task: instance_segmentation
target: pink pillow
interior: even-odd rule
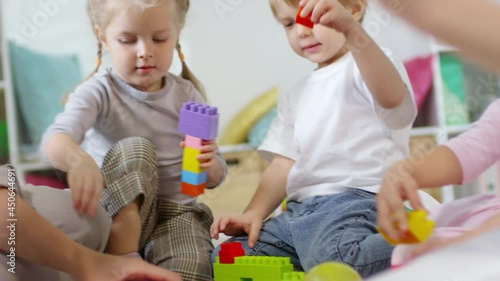
[[[51,177],[29,173],[25,175],[26,183],[31,184],[37,186],[46,186],[58,189],[64,189],[68,188],[66,184],[62,182],[55,178]]]
[[[414,93],[417,109],[420,110],[422,106],[429,94],[432,86],[433,79],[432,66],[433,57],[434,56],[430,55],[426,57],[418,57],[405,62],[404,61],[404,65],[406,69],[409,76],[410,80]]]

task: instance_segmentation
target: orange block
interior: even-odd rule
[[[206,183],[203,183],[199,185],[193,185],[188,183],[182,182],[181,183],[181,192],[189,196],[195,197],[204,193],[204,190],[206,186]]]

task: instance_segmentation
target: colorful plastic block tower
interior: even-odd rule
[[[204,140],[211,140],[216,138],[218,133],[218,124],[219,116],[217,108],[191,101],[183,104],[180,112],[178,132],[185,135],[185,145],[183,153],[183,157],[181,179],[181,192],[187,195],[194,197],[203,194],[206,184],[207,176],[206,171],[200,168],[200,164],[196,157],[201,153],[200,149]]]
[[[407,213],[408,231],[405,236],[405,237],[399,240],[392,240],[382,232],[379,230],[381,234],[389,244],[393,245],[402,244],[413,244],[420,243],[426,240],[431,234],[435,224],[433,221],[426,219],[427,214],[424,210],[408,211]]]
[[[295,21],[298,25],[299,24],[303,25],[312,29],[314,27],[314,23],[311,21],[310,17],[311,15],[306,16],[308,17],[301,17],[300,14],[302,11],[303,7],[299,7],[298,12],[297,12]]]
[[[304,272],[294,272],[289,257],[248,256],[244,256],[244,251],[240,242],[229,242],[221,245],[221,249],[214,265],[214,281],[240,281],[244,280],[259,281],[303,281],[305,277]]]

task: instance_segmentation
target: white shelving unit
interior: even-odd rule
[[[430,41],[433,59],[432,65],[433,79],[433,91],[428,102],[426,110],[427,112],[427,121],[425,125],[421,127],[417,127],[412,130],[412,137],[432,137],[436,144],[441,144],[454,137],[468,130],[471,126],[470,124],[454,126],[447,125],[446,118],[446,109],[443,90],[443,82],[440,61],[440,54],[457,52],[456,48],[442,44],[431,39]],[[457,186],[451,185],[441,187],[441,202],[449,202],[459,198],[461,194],[457,194]],[[472,185],[480,185],[476,182],[464,187],[470,189]],[[469,96],[474,94],[466,91],[464,95]],[[473,190],[479,191],[479,188],[472,187]],[[472,122],[475,120],[469,120]]]
[[[30,159],[25,159],[25,156],[21,152],[20,135],[18,130],[19,126],[19,122],[16,107],[16,103],[14,93],[14,87],[12,83],[11,71],[6,32],[5,30],[6,22],[5,24],[6,17],[4,13],[7,13],[2,8],[2,2],[0,2],[0,49],[2,65],[2,77],[0,77],[0,90],[4,91],[5,105],[5,110],[7,117],[9,148],[9,163],[15,167],[17,175],[21,182],[24,183],[24,177],[27,172],[45,170],[52,168],[46,163],[45,163],[36,157],[30,156]]]
[[[444,96],[441,90],[443,87],[441,73],[441,67],[439,58],[439,54],[444,51],[450,51],[454,48],[438,44],[435,40],[431,39],[430,41],[433,59],[432,63],[433,83],[433,91],[430,97],[431,98],[428,110],[429,126],[412,129],[412,136],[432,136],[437,144],[441,144],[447,141],[449,137],[449,127],[447,127],[445,119],[445,111]],[[442,202],[449,202],[455,200],[454,188],[450,185],[441,187],[441,198]]]

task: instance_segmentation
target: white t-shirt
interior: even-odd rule
[[[298,83],[293,91],[281,99],[278,105],[278,113],[258,151],[269,161],[276,153],[296,161],[288,175],[287,194],[289,199],[301,201],[308,197],[333,194],[356,188],[377,192],[386,168],[394,162],[408,156],[410,130],[417,113],[411,85],[403,64],[388,51],[383,50],[396,67],[407,87],[404,100],[397,108],[384,109],[375,102],[363,80],[351,53],[349,52],[333,64],[315,71]]]

